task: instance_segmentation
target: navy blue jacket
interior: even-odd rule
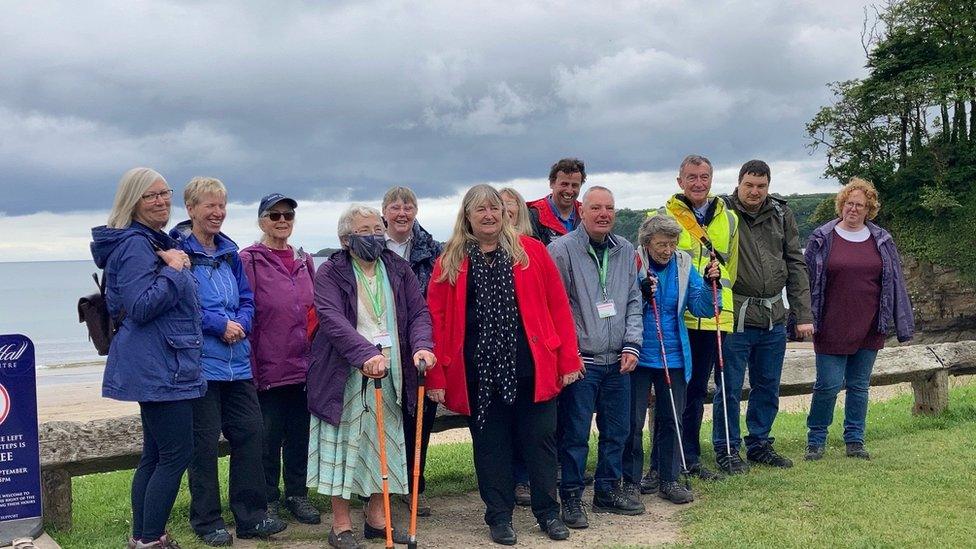
[[[200,305],[202,320],[203,343],[201,360],[204,376],[208,381],[230,381],[252,379],[250,341],[246,338],[233,344],[226,344],[221,338],[224,334],[229,320],[239,322],[246,334],[250,334],[254,314],[253,293],[245,274],[236,243],[222,233],[215,236],[216,251],[210,256],[192,233],[190,221],[184,221],[170,231],[170,236],[178,240],[181,247],[190,257]]]
[[[110,314],[117,319],[125,313],[121,326],[112,341],[103,377],[103,397],[126,401],[172,401],[196,398],[206,394],[206,382],[201,374],[200,359],[202,338],[199,306],[192,277],[188,270],[178,271],[164,264],[154,250],[178,248],[178,243],[164,234],[134,221],[128,229],[115,229],[104,226],[92,228],[91,252],[96,265],[105,271],[107,302]]]
[[[419,283],[422,294],[426,297],[427,290],[435,262],[442,252],[443,248],[442,244],[433,239],[432,235],[424,229],[415,221],[412,231],[412,242],[407,260]]]

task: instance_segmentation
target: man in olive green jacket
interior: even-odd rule
[[[744,438],[749,462],[786,468],[792,466],[792,462],[774,451],[771,430],[778,410],[780,382],[787,337],[786,333],[787,313],[782,296],[785,287],[790,309],[797,317],[797,336],[808,337],[813,331],[808,275],[799,241],[797,225],[793,214],[784,200],[769,195],[770,169],[762,160],[752,160],[742,165],[735,194],[724,198],[740,219],[737,275],[733,286],[734,316],[734,331],[726,336],[723,345],[726,391],[715,391],[713,411],[713,441],[720,468],[728,474],[744,473],[749,469],[737,452],[740,444],[739,402],[746,369],[749,373],[750,391],[746,420],[748,435]],[[730,419],[727,443],[722,402],[722,395],[727,395],[726,406]]]

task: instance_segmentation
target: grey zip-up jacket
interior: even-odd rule
[[[620,361],[621,352],[639,356],[643,340],[642,299],[637,282],[637,267],[635,259],[635,247],[620,235],[608,235],[607,299],[614,302],[616,315],[606,318],[599,318],[597,304],[604,301],[597,262],[590,252],[589,236],[581,224],[573,231],[553,241],[548,246],[548,250],[559,270],[567,291],[576,329],[580,353],[584,363],[602,365],[613,364]]]

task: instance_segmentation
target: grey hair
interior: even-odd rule
[[[648,244],[654,235],[661,234],[668,237],[675,238],[681,234],[682,229],[676,219],[664,214],[655,214],[645,219],[642,223],[638,231],[638,241],[639,245],[644,246]]]
[[[341,244],[343,238],[353,233],[353,224],[355,216],[365,217],[376,216],[382,220],[382,215],[380,211],[372,207],[361,204],[351,204],[340,216],[338,221],[337,234]],[[343,244],[343,248],[347,247]]]
[[[212,194],[226,199],[227,195],[227,191],[225,186],[219,179],[208,177],[197,176],[192,178],[188,183],[184,190],[184,202],[187,207],[195,206],[204,195]]]
[[[384,211],[387,206],[399,200],[403,201],[406,204],[411,204],[416,208],[418,204],[416,195],[410,188],[402,186],[394,186],[386,192],[383,198],[381,207]]]
[[[604,191],[611,195],[611,199],[615,199],[613,192],[609,188],[602,186],[590,186],[583,194],[580,200],[581,203],[586,203],[587,199],[591,192],[596,191]]]
[[[696,154],[690,154],[683,159],[679,167],[679,176],[688,164],[692,164],[698,166],[704,164],[708,165],[710,172],[712,172],[713,168],[712,164],[708,158],[704,156]]]
[[[107,227],[120,229],[129,227],[133,219],[136,207],[147,189],[157,181],[161,180],[166,183],[165,178],[153,169],[142,167],[138,167],[129,170],[123,175],[119,182],[112,209],[107,220]]]

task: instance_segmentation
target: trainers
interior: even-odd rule
[[[821,459],[824,455],[825,451],[825,447],[821,445],[814,445],[810,444],[812,445],[808,445],[806,453],[804,457],[805,461],[816,461]]]
[[[722,480],[723,476],[704,467],[700,462],[690,467],[688,472],[689,476],[692,476],[704,481],[710,482]]]
[[[650,469],[640,482],[640,492],[643,494],[650,494],[658,491],[660,484],[660,476],[657,470]]]
[[[524,483],[517,483],[514,491],[515,499],[515,503],[520,506],[529,506],[531,503],[531,491],[529,485]]]
[[[662,482],[658,494],[660,498],[668,500],[675,504],[684,504],[692,502],[694,499],[692,491],[685,486],[674,480],[669,482]]]
[[[215,547],[226,546],[231,546],[233,543],[233,537],[227,529],[221,528],[203,535],[198,534],[198,538],[206,545]]]
[[[293,517],[299,522],[305,524],[319,524],[321,521],[321,515],[318,509],[314,507],[307,496],[293,496],[286,498],[284,506]],[[271,510],[271,504],[269,504],[269,509],[268,514],[269,518],[278,518],[277,514],[272,517]]]
[[[852,457],[866,460],[870,460],[870,455],[865,449],[863,443],[859,442],[852,442],[850,443],[846,443],[846,454],[848,457]]]
[[[337,534],[334,530],[330,529],[328,540],[330,546],[337,549],[365,549],[366,545],[358,540],[350,529]]]
[[[728,475],[746,474],[749,470],[749,465],[740,457],[738,449],[730,454],[722,453],[716,453],[716,462],[719,469]]]
[[[782,468],[791,468],[793,464],[791,460],[778,454],[773,447],[771,442],[767,441],[747,450],[747,459],[751,462]]]
[[[552,540],[558,541],[568,539],[570,532],[566,525],[558,518],[551,518],[546,520],[544,525],[540,523],[540,529]]]
[[[580,494],[562,496],[561,508],[561,519],[565,526],[576,529],[583,529],[588,527],[588,517],[583,504]]]
[[[618,486],[608,492],[594,492],[593,501],[593,508],[594,512],[602,513],[605,512],[631,516],[643,514],[645,510],[644,504],[631,498],[622,488]]]
[[[287,528],[287,524],[283,520],[266,517],[265,519],[249,528],[242,528],[238,527],[236,530],[237,537],[241,539],[263,538],[267,538],[272,535],[281,532]]]
[[[517,542],[517,536],[511,522],[507,522],[490,526],[489,532],[491,540],[495,543],[503,545],[515,545]]]

